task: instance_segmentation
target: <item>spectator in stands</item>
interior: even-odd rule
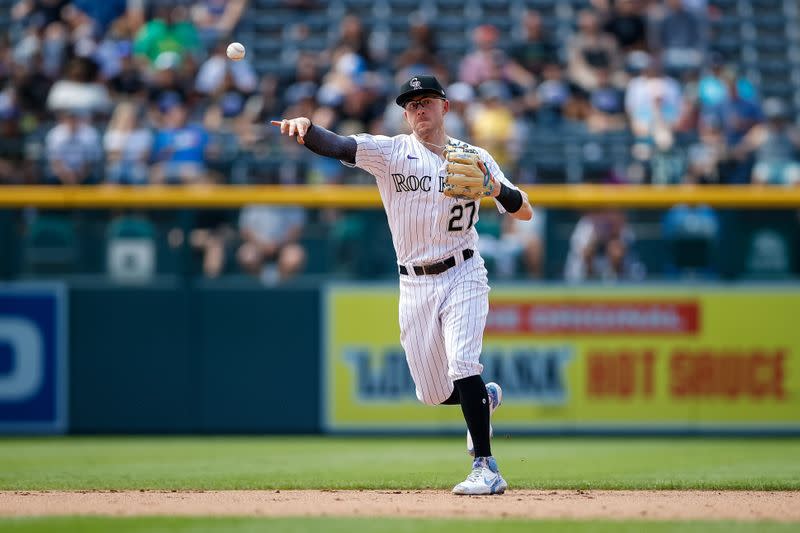
[[[108,30],[114,21],[125,14],[127,6],[128,0],[73,0],[67,9],[62,10],[62,14],[66,15],[73,28],[84,26],[85,35],[100,39]]]
[[[111,183],[116,183],[128,185],[143,185],[148,183],[149,169],[147,163],[149,159],[153,140],[150,130],[140,124],[140,110],[134,102],[122,101],[117,105],[104,135],[103,144],[106,155],[106,180]]]
[[[24,153],[24,139],[20,125],[20,118],[23,114],[20,106],[16,87],[9,83],[0,92],[0,185],[25,183],[26,179],[23,175]]]
[[[670,72],[681,72],[690,68],[698,68],[702,65],[705,45],[703,26],[696,13],[686,9],[683,4],[683,0],[666,0],[667,11],[662,19],[656,23],[655,31],[651,32],[650,50],[660,51],[664,67]]]
[[[444,116],[445,128],[450,136],[470,143],[471,137],[469,128],[472,121],[471,117],[474,112],[475,90],[469,85],[462,82],[457,82],[448,87],[446,93],[450,102],[450,111]],[[390,106],[387,111],[394,108]]]
[[[478,92],[481,98],[480,103],[473,115],[471,126],[471,137],[477,145],[482,147],[491,153],[501,168],[508,169],[511,162],[510,156],[517,129],[516,121],[508,105],[510,95],[505,85],[498,81],[486,81],[480,85]]]
[[[745,97],[742,93],[741,85],[735,75],[726,77],[727,88],[729,97],[720,110],[721,119],[725,134],[726,141],[729,146],[736,146],[753,126],[763,121],[764,117],[761,107],[753,89],[753,96]]]
[[[123,57],[130,56],[132,49],[132,32],[130,31],[129,20],[125,17],[121,17],[113,22],[109,30],[98,44],[93,53],[93,58],[99,67],[100,73],[102,80],[106,81],[110,80],[119,75],[123,67]]]
[[[721,123],[725,133],[727,143],[731,146],[736,146],[753,126],[763,120],[763,114],[754,88],[748,80],[737,75],[734,68],[728,68],[712,71],[711,75],[702,78],[700,84],[700,121],[715,120]]]
[[[366,61],[359,55],[344,47],[334,52],[330,71],[323,78],[323,82],[320,91],[324,99],[337,102],[337,105],[342,103],[348,92],[359,86],[363,86],[367,81],[369,74]]]
[[[52,86],[52,80],[43,73],[41,55],[37,53],[28,63],[16,65],[14,71],[14,78],[13,82],[17,89],[17,97],[20,108],[23,112],[38,119],[45,119],[47,111],[46,107],[47,97]]]
[[[397,59],[395,63],[395,79],[408,79],[415,75],[433,75],[446,81],[449,77],[449,73],[447,67],[438,60],[437,56],[429,54],[423,47],[417,44],[411,44]]]
[[[14,20],[24,20],[29,25],[45,27],[54,22],[62,21],[62,8],[69,4],[71,0],[19,0],[12,9],[11,13]]]
[[[475,87],[486,81],[501,79],[503,66],[505,59],[504,52],[498,47],[499,33],[497,28],[491,25],[485,24],[474,29],[473,36],[473,42],[475,46],[475,50],[465,56],[462,60],[459,67],[459,80]]]
[[[626,53],[636,50],[642,50],[646,49],[647,26],[644,14],[644,7],[645,3],[641,0],[616,0],[611,10],[607,12],[603,26],[603,31],[613,36],[621,50]]]
[[[449,68],[440,61],[435,34],[428,23],[422,18],[414,18],[410,21],[409,32],[409,43],[406,49],[397,58],[394,63],[396,80],[405,80],[415,75],[428,74],[436,76],[439,80],[447,80],[450,76]]]
[[[279,116],[281,111],[281,100],[278,94],[278,80],[276,76],[265,75],[261,79],[258,92],[247,99],[241,121],[243,127],[239,131],[239,137],[242,144],[247,147],[251,147],[270,131],[266,125],[275,117]]]
[[[521,249],[522,275],[527,278],[534,279],[542,279],[544,272],[544,229],[546,213],[542,210],[535,210],[531,221],[525,222],[507,216],[503,220],[504,224],[502,238],[504,240],[517,242]]]
[[[209,47],[232,34],[247,6],[247,0],[205,0],[192,5],[191,16],[203,42]]]
[[[711,256],[719,234],[719,219],[715,210],[705,205],[694,205],[680,204],[669,209],[665,215],[662,224],[662,235],[665,243],[669,248],[668,260],[665,265],[666,274],[673,275],[680,274],[695,277],[708,277],[713,275]]]
[[[43,28],[30,24],[25,30],[20,39],[14,42],[12,56],[14,63],[21,65],[28,65],[36,55],[41,56],[42,39],[44,34]]]
[[[234,90],[229,90],[218,96],[205,110],[203,118],[203,126],[209,134],[209,141],[204,154],[208,181],[216,183],[245,183],[247,178],[243,174],[244,170],[239,157],[241,148],[241,144],[237,134],[244,103],[243,96]]]
[[[10,45],[10,39],[8,35],[0,35],[0,80],[3,80],[10,76],[14,68],[14,64],[11,46]]]
[[[597,16],[593,11],[583,10],[578,14],[578,31],[569,42],[568,55],[568,75],[571,81],[587,93],[598,86],[598,70],[609,69],[613,72],[620,71],[621,58],[618,46],[613,38],[607,34],[601,32]]]
[[[154,71],[148,83],[147,98],[151,108],[155,109],[164,102],[178,101],[186,104],[190,103],[191,85],[192,80],[186,79],[183,75],[180,68],[181,59],[179,55],[174,52],[165,52],[159,56],[154,65]]]
[[[227,42],[219,41],[216,45],[210,57],[203,62],[198,71],[195,86],[197,92],[203,95],[217,94],[226,89],[226,77],[230,76],[233,88],[242,94],[251,94],[256,90],[258,81],[257,76],[250,63],[246,59],[233,62],[226,57]]]
[[[216,279],[224,272],[228,256],[228,252],[235,237],[236,233],[228,211],[222,210],[203,209],[196,213],[194,224],[189,237],[189,242],[192,248],[202,256],[202,271],[205,278]]]
[[[482,257],[484,258],[487,270],[494,276],[501,278],[511,278],[516,272],[516,265],[520,252],[520,248],[516,242],[502,240],[502,230],[503,220],[497,211],[492,211],[481,216],[475,227],[479,235],[478,247]]]
[[[662,236],[669,249],[668,258],[665,264],[665,272],[670,275],[687,275],[695,277],[705,277],[713,275],[712,262],[712,252],[717,243],[720,225],[719,218],[715,210],[706,205],[695,205],[679,204],[669,209],[662,220]],[[716,179],[712,177],[715,170],[715,162],[710,154],[699,151],[690,151],[688,167],[682,181],[686,184],[695,185],[710,183]]]
[[[528,109],[533,110],[536,121],[538,125],[546,127],[560,124],[565,111],[570,101],[570,88],[563,75],[563,68],[557,63],[549,63],[543,67],[542,80],[533,94],[527,98]]]
[[[545,66],[557,61],[557,47],[544,30],[541,16],[535,10],[527,10],[522,20],[523,39],[512,46],[509,54],[510,58],[509,66],[510,78],[518,85],[522,87],[530,87],[539,79]]]
[[[558,124],[561,120],[562,115],[566,116],[569,112],[572,96],[569,85],[564,78],[564,70],[559,63],[549,63],[544,68],[542,75],[542,81],[536,89],[536,94],[538,105],[536,120],[540,125]]]
[[[109,80],[108,84],[115,98],[123,98],[143,95],[147,86],[142,71],[138,67],[132,54],[132,48],[129,46],[122,48],[119,52],[119,71]]]
[[[680,119],[683,106],[681,88],[677,81],[663,74],[660,66],[657,60],[642,53],[637,53],[636,57],[631,56],[636,61],[640,61],[644,72],[630,81],[625,97],[625,108],[634,134],[641,138],[648,138],[657,139],[664,136],[671,136],[673,129]]]
[[[341,19],[339,30],[339,38],[332,50],[331,58],[331,63],[344,51],[348,51],[355,54],[369,66],[373,66],[374,62],[369,46],[369,40],[368,35],[363,26],[361,19],[356,14],[349,14]]]
[[[633,250],[635,239],[633,231],[627,223],[625,213],[620,210],[609,210],[592,212],[583,216],[578,222],[570,239],[570,247],[565,268],[565,279],[570,282],[580,282],[592,280],[607,281],[640,280],[644,277],[644,266],[638,261]]]
[[[212,96],[213,98],[209,105],[219,107],[223,118],[227,120],[241,115],[245,107],[247,98],[250,92],[242,89],[242,84],[237,82],[232,70],[227,70],[223,83]]]
[[[309,169],[306,176],[301,175],[293,177],[288,172],[281,177],[286,181],[293,178],[295,182],[313,184],[368,184],[367,176],[355,176],[337,161],[329,158],[320,157],[313,160],[309,163]],[[336,119],[335,110],[328,107],[321,107],[314,113],[314,124],[327,124],[326,129],[329,129]],[[335,211],[326,214],[328,222],[332,224],[337,215]]]
[[[523,222],[509,217],[504,217],[497,221],[499,236],[486,231],[483,216],[478,226],[480,234],[479,246],[481,255],[490,262],[496,275],[502,278],[521,277],[531,279],[540,279],[543,274],[543,247],[544,213],[537,210],[532,220]]]
[[[688,163],[686,173],[683,177],[683,182],[697,184],[744,182],[735,178],[738,170],[727,161],[730,157],[723,130],[718,119],[710,118],[701,122],[699,129],[699,137],[697,142],[688,147],[687,154]]]
[[[800,184],[800,163],[797,156],[800,145],[800,131],[790,123],[787,105],[776,98],[770,98],[764,101],[764,111],[766,122],[753,127],[734,150],[734,154],[742,160],[751,154],[755,154],[755,163],[752,174],[752,181],[759,184],[782,185],[795,185]]]
[[[242,209],[239,220],[240,235],[243,242],[237,251],[237,258],[240,265],[247,273],[258,277],[265,284],[271,284],[288,279],[300,272],[305,264],[305,251],[298,241],[302,233],[305,222],[305,212],[301,207],[287,207],[251,205]]]
[[[316,98],[318,87],[312,82],[303,82],[290,86],[286,91],[285,97],[288,107],[282,112],[281,116],[312,116],[317,109]],[[297,113],[306,113],[301,115]]]
[[[725,81],[727,67],[721,54],[717,53],[711,53],[709,57],[708,62],[698,82],[697,93],[697,98],[701,113],[715,112],[724,104],[728,97],[727,88]]]
[[[692,145],[687,149],[687,160],[686,171],[682,179],[683,183],[694,185],[706,185],[720,182],[720,165],[728,156],[728,151],[720,128],[711,124],[703,126],[700,135],[700,142]]]
[[[751,81],[738,73],[734,65],[726,64],[721,55],[715,53],[710,56],[708,67],[699,80],[698,91],[698,98],[702,113],[717,112],[732,97],[731,84],[735,84],[735,92],[738,98],[752,103],[757,104],[759,99],[757,92]]]
[[[152,64],[164,53],[173,53],[178,55],[181,60],[190,55],[199,55],[203,49],[195,26],[188,18],[188,14],[185,6],[179,4],[175,5],[155,3],[155,17],[143,25],[135,36],[134,45],[134,52],[136,56],[147,60]]]
[[[310,53],[299,53],[294,69],[289,75],[281,79],[281,87],[288,87],[296,83],[311,82],[315,84],[319,84],[321,80],[321,75],[319,61],[317,55]]]
[[[341,120],[341,128],[346,131],[371,131],[371,125],[378,117],[383,110],[374,104],[373,95],[369,89],[365,86],[358,86],[345,93],[339,112],[339,117]]]
[[[77,109],[68,109],[61,112],[58,124],[48,132],[45,141],[45,151],[47,163],[46,182],[50,184],[61,185],[76,185],[96,182],[98,178],[97,171],[97,166],[101,158],[101,147],[100,138],[96,129],[87,123],[88,113]]]
[[[409,48],[418,48],[434,59],[439,52],[439,46],[436,40],[436,34],[427,22],[423,18],[419,17],[409,21],[408,34]]]
[[[287,65],[297,60],[296,58],[303,53],[298,48],[302,47],[305,42],[312,37],[312,31],[310,26],[300,19],[295,22],[289,24],[284,30],[284,39],[289,46],[283,48],[280,53],[282,61]]]
[[[597,71],[598,77],[598,86],[592,90],[589,96],[589,109],[587,119],[587,126],[589,130],[595,132],[620,131],[624,129],[626,124],[624,110],[624,91],[612,85],[611,80],[612,73],[607,69],[602,69]]]
[[[58,111],[78,106],[83,110],[99,113],[108,113],[112,108],[113,104],[110,94],[105,85],[96,81],[98,77],[97,63],[88,58],[76,58],[72,59],[66,67],[65,76],[54,83],[48,95],[47,102],[48,109]]]
[[[205,159],[209,138],[207,131],[200,124],[188,124],[188,111],[185,105],[177,99],[167,97],[161,104],[162,120],[161,126],[156,130],[151,158],[153,165],[151,169],[151,180],[155,183],[187,183],[203,181],[207,178]]]
[[[53,80],[59,77],[65,62],[69,45],[69,37],[66,26],[61,22],[57,21],[47,25],[40,23],[32,23],[26,28],[24,37],[15,45],[13,53],[14,61],[19,64],[30,64],[34,57],[38,55],[42,58],[42,72]]]

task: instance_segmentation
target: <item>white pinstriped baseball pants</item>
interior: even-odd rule
[[[454,380],[481,374],[483,366],[479,361],[482,348],[483,333],[488,312],[488,298],[489,288],[483,260],[477,252],[473,257],[465,261],[460,253],[456,254],[457,265],[440,274],[417,276],[413,274],[400,276],[399,318],[401,334],[401,342],[416,389],[417,398],[424,403],[433,405],[441,403],[452,394]]]

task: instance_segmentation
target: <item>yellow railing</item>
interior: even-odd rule
[[[134,207],[138,208],[235,207],[249,204],[302,205],[308,207],[346,207],[357,208],[380,207],[380,199],[376,186],[159,186],[137,187],[111,186],[16,186],[0,187],[0,208],[36,207],[43,208],[113,208]],[[705,204],[722,208],[800,208],[800,188],[741,186],[674,186],[670,187],[605,185],[542,185],[524,187],[534,206],[572,208],[612,207],[631,208],[662,208],[682,203],[691,204]]]

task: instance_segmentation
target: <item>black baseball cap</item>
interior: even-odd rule
[[[401,86],[399,95],[396,99],[396,103],[402,107],[411,99],[419,96],[428,95],[434,96],[442,98],[446,98],[444,90],[438,81],[434,76],[415,76],[410,79]]]

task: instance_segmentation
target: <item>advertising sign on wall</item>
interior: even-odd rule
[[[508,430],[597,432],[800,431],[800,328],[795,317],[800,307],[800,291],[784,288],[719,288],[710,286],[662,288],[579,288],[493,289],[481,357],[485,381],[496,380],[504,389],[504,405],[496,416],[495,425]],[[332,286],[328,291],[323,356],[323,419],[328,430],[360,431],[443,430],[463,427],[460,409],[444,407],[433,408],[418,403],[399,340],[397,288]]]
[[[0,432],[13,432],[60,433],[66,431],[67,417],[66,289],[62,286],[55,284],[0,284]]]

